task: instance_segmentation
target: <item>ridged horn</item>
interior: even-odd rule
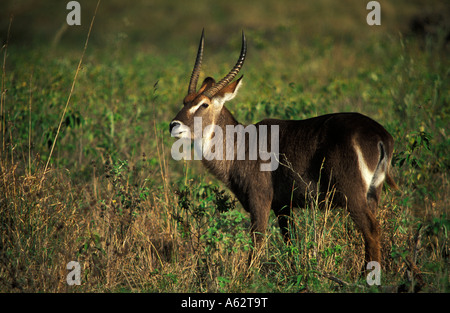
[[[188,89],[188,94],[191,94],[196,92],[196,88],[199,76],[202,63],[203,54],[204,40],[204,28],[202,31],[201,39],[199,45],[196,59],[194,67],[192,72],[190,81]]]
[[[238,60],[236,64],[228,74],[220,81],[209,89],[202,93],[204,95],[210,98],[214,97],[217,93],[231,82],[239,72],[242,67],[245,60],[247,50],[245,34],[242,31],[242,45],[240,55]]]

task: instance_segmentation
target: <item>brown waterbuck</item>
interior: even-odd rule
[[[237,63],[225,77],[217,83],[212,77],[207,77],[197,91],[197,85],[203,58],[204,36],[203,31],[197,55],[183,107],[170,123],[171,136],[190,141],[194,139],[194,148],[201,153],[204,166],[231,189],[244,208],[251,215],[251,230],[256,245],[259,244],[267,226],[270,210],[276,214],[284,239],[289,241],[289,218],[292,207],[304,207],[310,199],[325,199],[326,192],[332,187],[334,191],[333,204],[347,208],[351,217],[363,235],[365,243],[365,262],[381,261],[380,227],[376,217],[376,211],[384,181],[390,186],[397,188],[389,172],[394,144],[392,136],[379,124],[370,118],[358,113],[343,113],[329,114],[304,120],[288,120],[266,119],[256,124],[245,126],[239,123],[224,105],[226,101],[233,99],[242,84],[242,77],[232,82],[243,66],[247,50],[245,35],[242,32],[242,49]],[[275,166],[263,168],[267,163],[269,156],[276,159]],[[222,130],[227,131],[226,137],[222,135]],[[272,147],[272,152],[268,152],[268,146]]]

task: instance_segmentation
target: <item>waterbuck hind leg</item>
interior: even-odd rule
[[[364,239],[365,247],[365,266],[367,263],[372,261],[381,262],[381,254],[380,231],[380,227],[378,222],[375,216],[375,214],[369,206],[366,199],[362,199],[359,203],[348,203],[348,209],[353,220],[357,227],[362,233]]]
[[[381,264],[381,254],[380,231],[380,227],[378,222],[375,217],[375,214],[370,210],[366,210],[366,216],[368,227],[368,229],[363,230],[363,234],[365,242],[365,263],[367,264],[368,262],[375,261]]]

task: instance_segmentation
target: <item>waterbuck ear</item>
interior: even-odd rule
[[[210,77],[207,77],[203,82],[201,87],[198,92],[198,94],[200,94],[204,92],[206,90],[210,88],[215,85],[215,81],[214,78]]]
[[[225,102],[231,100],[236,96],[239,89],[242,85],[242,81],[243,75],[235,81],[225,87],[221,90],[212,98],[212,102],[215,108],[219,109],[220,108],[221,109]]]

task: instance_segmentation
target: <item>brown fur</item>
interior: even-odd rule
[[[266,119],[254,125],[267,125],[270,140],[270,125],[279,125],[279,166],[275,171],[267,172],[260,170],[261,159],[225,160],[226,137],[224,134],[224,160],[201,160],[206,168],[229,187],[251,217],[251,231],[258,246],[267,226],[270,209],[275,212],[285,240],[289,241],[288,225],[292,207],[305,207],[305,201],[318,197],[323,200],[329,187],[335,188],[334,206],[346,207],[356,225],[362,233],[365,243],[365,260],[381,262],[380,241],[380,227],[375,215],[382,189],[382,181],[368,187],[359,166],[357,154],[354,147],[358,146],[368,170],[382,176],[388,185],[398,188],[389,173],[394,144],[392,136],[378,123],[366,116],[356,113],[339,113],[320,116],[304,120],[286,120]],[[227,85],[210,99],[203,94],[216,83],[212,78],[206,78],[199,91],[188,95],[184,100],[184,106],[171,123],[170,130],[182,124],[192,128],[194,116],[201,116],[204,120],[203,127],[212,123],[219,126],[225,131],[227,125],[235,125],[239,124],[223,104],[226,95],[235,96],[242,77]],[[191,111],[201,100],[205,105]],[[246,151],[248,156],[249,144],[246,139]],[[266,145],[271,148],[270,142]]]
[[[265,233],[270,209],[274,210],[285,239],[289,240],[288,227],[291,206],[298,207],[305,207],[305,199],[315,198],[319,189],[319,198],[323,198],[330,185],[336,188],[335,205],[347,208],[353,220],[364,236],[366,248],[366,261],[381,261],[379,224],[375,217],[377,207],[381,191],[381,185],[369,195],[364,189],[356,155],[352,147],[353,137],[357,139],[368,165],[375,169],[380,161],[379,141],[383,143],[386,149],[387,162],[389,165],[392,155],[394,142],[389,133],[379,124],[366,116],[356,113],[337,113],[299,121],[264,120],[255,125],[279,125],[280,133],[280,166],[273,172],[260,172],[260,160],[201,160],[206,168],[229,187],[251,217],[251,232],[259,234]],[[236,125],[239,124],[224,106],[216,123],[224,129],[226,125]],[[390,185],[395,184],[387,171],[386,182]],[[257,242],[261,236],[255,235]]]

